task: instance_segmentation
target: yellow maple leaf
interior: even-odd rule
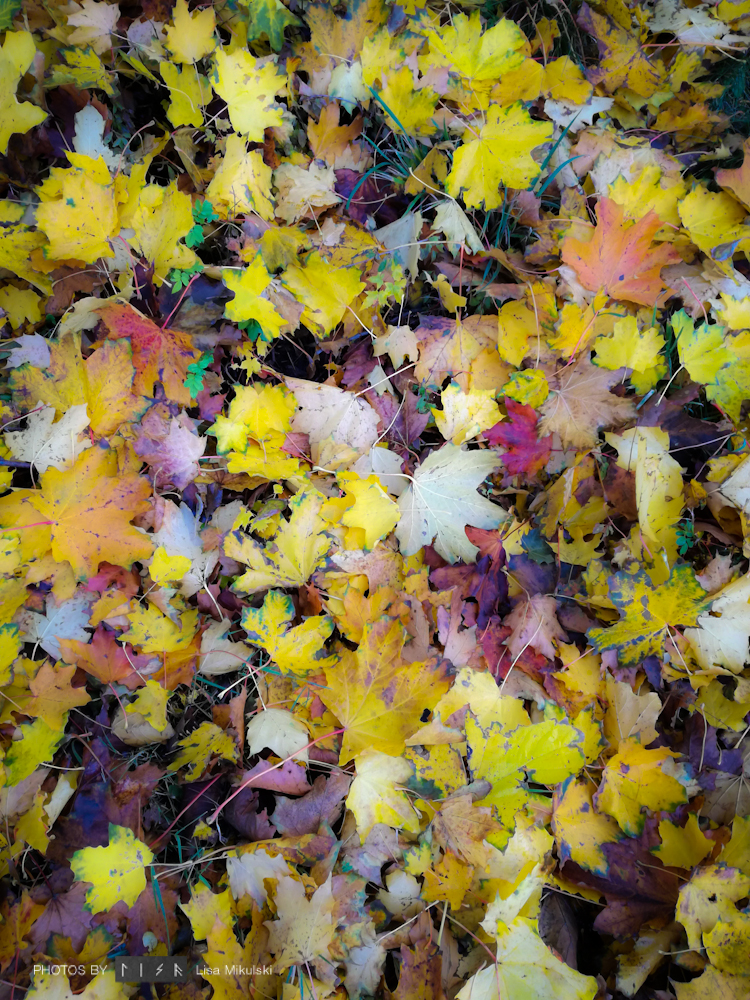
[[[334,621],[328,616],[310,616],[299,625],[288,628],[296,614],[292,598],[272,589],[265,597],[261,608],[248,608],[243,611],[242,625],[247,634],[247,641],[262,647],[283,673],[303,677],[321,672],[323,668],[335,662],[335,658],[326,655],[325,642],[330,636],[334,627]]]
[[[195,634],[198,622],[198,611],[186,611],[179,617],[179,624],[164,614],[156,606],[139,604],[129,615],[130,628],[122,637],[146,652],[172,652],[189,646]]]
[[[679,215],[690,236],[691,241],[702,251],[715,259],[724,260],[719,249],[728,245],[732,246],[732,252],[750,249],[750,228],[745,225],[746,209],[730,195],[723,191],[717,193],[711,192],[700,186],[695,188],[679,202]]]
[[[195,252],[180,242],[193,227],[192,206],[190,197],[178,189],[175,181],[167,187],[159,185],[148,185],[140,190],[136,203],[130,209],[127,220],[123,219],[136,233],[129,241],[137,253],[154,266],[154,274],[163,279],[171,268],[184,269],[190,268],[197,260]]]
[[[632,428],[620,434],[605,434],[606,441],[618,449],[618,465],[630,472],[635,472],[635,488],[640,532],[648,541],[652,559],[662,548],[670,566],[677,556],[677,535],[676,526],[682,515],[684,504],[682,467],[669,453],[669,433],[658,428]]]
[[[603,847],[622,839],[622,835],[615,821],[607,815],[597,811],[594,806],[592,785],[586,778],[566,780],[555,793],[552,820],[552,826],[562,864],[569,859],[584,868],[602,876],[607,874],[609,863]]]
[[[125,729],[128,728],[127,714],[137,718],[138,722],[144,720],[159,733],[163,732],[169,724],[167,718],[167,706],[170,695],[169,691],[156,681],[148,680],[145,686],[139,690],[134,700],[125,706]]]
[[[19,103],[15,95],[20,80],[33,60],[36,50],[32,34],[25,31],[7,31],[0,55],[0,154],[6,155],[11,134],[26,132],[43,121],[48,115],[43,109],[28,102]]]
[[[71,407],[85,404],[94,434],[98,437],[111,435],[125,422],[136,419],[147,406],[147,400],[134,394],[132,387],[135,372],[132,361],[132,348],[127,341],[105,341],[86,360],[82,358],[79,334],[71,334],[60,340],[49,341],[50,363],[45,370],[28,364],[13,371],[10,381],[15,405],[21,409],[29,411],[41,403],[55,407],[58,418],[64,415]]]
[[[572,726],[551,720],[528,726],[521,726],[509,732],[493,722],[484,729],[469,715],[466,722],[466,736],[470,752],[469,763],[474,780],[486,779],[492,785],[491,792],[481,801],[497,808],[499,818],[504,827],[513,830],[517,816],[533,796],[523,784],[526,773],[528,780],[540,784],[556,784],[577,773],[585,763],[585,756],[581,747],[583,734]]]
[[[184,779],[189,782],[199,779],[203,774],[210,759],[214,757],[236,762],[238,755],[238,747],[232,736],[213,723],[205,721],[190,735],[177,742],[180,751],[178,755],[168,766],[168,770],[175,771],[187,766],[188,770]]]
[[[489,100],[489,92],[497,79],[524,65],[526,38],[517,24],[506,18],[499,19],[491,28],[484,30],[479,11],[474,11],[469,15],[460,13],[453,17],[450,24],[437,27],[429,26],[427,33],[430,47],[429,54],[420,56],[420,67],[423,73],[434,67],[446,67],[459,79],[459,92],[454,96],[464,98],[459,103],[486,108]]]
[[[353,498],[355,503],[344,511],[341,522],[347,526],[362,529],[365,534],[365,548],[372,549],[378,541],[390,533],[398,522],[399,516],[398,506],[383,489],[377,475],[373,474],[363,479],[355,473],[339,473],[338,478],[339,482],[345,489],[347,498]]]
[[[501,185],[517,188],[526,188],[539,173],[539,166],[531,156],[531,151],[552,137],[552,122],[535,122],[520,102],[507,107],[491,106],[487,114],[487,122],[479,129],[477,137],[464,143],[454,155],[452,168],[446,180],[446,190],[453,197],[462,197],[468,208],[480,208],[483,204],[486,210],[498,208],[502,202]]]
[[[53,259],[74,259],[93,264],[99,257],[110,258],[115,255],[111,242],[118,234],[120,225],[114,188],[110,174],[103,160],[96,161],[87,156],[69,153],[71,165],[68,169],[54,168],[49,177],[38,190],[41,200],[36,210],[37,223],[49,239],[44,255]]]
[[[458,385],[452,382],[441,393],[442,409],[431,408],[440,434],[455,445],[461,445],[475,437],[482,431],[492,427],[502,419],[493,391],[473,389],[463,393]]]
[[[222,279],[227,288],[234,293],[234,298],[225,305],[225,315],[236,322],[256,321],[260,326],[262,331],[257,340],[260,353],[264,353],[269,343],[278,336],[286,325],[286,321],[278,312],[275,307],[263,294],[270,284],[272,280],[266,269],[262,258],[259,253],[246,267],[240,270],[232,269],[222,269]]]
[[[235,131],[252,142],[262,142],[264,129],[283,125],[283,107],[275,101],[275,96],[285,90],[287,83],[286,78],[278,69],[274,61],[262,63],[245,50],[237,49],[230,55],[220,48],[215,55],[213,86],[217,93],[226,101],[230,119]]]
[[[662,820],[659,824],[659,836],[662,842],[650,850],[654,854],[668,867],[677,867],[690,870],[695,867],[708,855],[712,852],[715,842],[704,835],[700,828],[697,817],[691,812],[683,828],[667,820]]]
[[[159,546],[156,550],[149,566],[149,573],[153,581],[160,586],[168,586],[170,582],[180,581],[190,569],[192,565],[191,561],[188,557],[179,555],[170,556],[164,546]]]
[[[680,755],[665,748],[645,749],[636,739],[632,738],[621,743],[615,756],[607,764],[604,770],[600,787],[595,797],[595,803],[598,809],[615,819],[623,831],[629,836],[636,837],[642,831],[646,816],[644,810],[655,812],[662,810],[670,812],[688,799],[685,787],[671,772],[677,773],[672,759]]]
[[[436,109],[437,95],[430,86],[422,86],[415,90],[414,71],[405,65],[396,71],[389,73],[380,94],[386,114],[387,123],[397,132],[409,135],[430,135],[436,131],[436,126],[433,121]]]
[[[365,625],[356,655],[346,651],[335,666],[325,668],[327,687],[319,696],[345,729],[339,762],[343,765],[364,749],[376,749],[390,754],[403,751],[405,739],[417,729],[423,712],[432,709],[449,686],[446,660],[438,666],[427,663],[404,663],[400,657],[406,634],[400,621],[383,617],[376,622]]]
[[[215,36],[215,13],[213,7],[190,12],[187,0],[177,0],[173,11],[172,24],[165,27],[166,44],[174,59],[180,63],[194,63],[213,52],[217,44]]]
[[[325,498],[313,488],[299,491],[289,502],[291,516],[289,522],[285,521],[273,541],[264,546],[239,531],[232,531],[227,535],[224,545],[224,553],[250,568],[234,581],[233,588],[240,592],[253,593],[273,587],[298,587],[303,585],[325,557],[332,544],[319,513]]]
[[[68,709],[88,703],[91,699],[84,687],[72,688],[72,680],[77,668],[64,666],[53,667],[45,661],[31,680],[29,686],[30,697],[23,700],[22,705],[25,714],[42,719],[53,729],[63,731]]]
[[[356,772],[345,805],[354,814],[361,843],[365,841],[374,824],[383,823],[416,835],[420,830],[419,816],[412,806],[410,798],[399,786],[409,781],[414,773],[413,765],[402,757],[391,756],[377,751],[368,750],[355,757]]]
[[[170,106],[166,115],[175,127],[187,126],[202,127],[204,118],[203,111],[212,98],[211,87],[206,77],[200,74],[194,66],[181,67],[168,62],[162,62],[159,67],[161,75],[170,92]]]
[[[109,844],[105,847],[87,847],[73,853],[70,864],[76,880],[90,883],[91,887],[86,891],[86,907],[92,914],[106,911],[122,900],[128,907],[132,906],[146,885],[145,867],[153,861],[154,855],[146,845],[136,838],[130,829],[109,823]]]
[[[624,208],[626,218],[641,219],[652,211],[666,224],[657,234],[660,239],[674,239],[676,228],[680,226],[680,218],[677,205],[687,192],[687,187],[681,176],[665,175],[657,163],[649,163],[638,174],[630,178],[620,174],[608,187],[607,193],[609,198]]]
[[[736,869],[727,867],[720,863],[696,869],[689,881],[681,886],[676,909],[676,917],[685,928],[689,947],[699,952],[703,947],[702,936],[711,931],[719,920],[732,918],[738,915],[735,903],[747,895],[750,885],[750,879]]]
[[[500,1000],[506,998],[529,1000],[548,1000],[552,995],[558,1000],[594,1000],[598,992],[597,980],[572,969],[548,948],[540,936],[534,920],[519,915],[508,925],[500,924],[498,928],[496,962],[471,977],[457,995],[456,1000]]]
[[[596,355],[595,363],[599,366],[612,370],[628,368],[641,374],[662,365],[661,354],[665,346],[665,338],[657,328],[652,326],[644,330],[639,330],[636,317],[628,316],[615,323],[611,333],[598,336],[593,345]]]
[[[247,151],[247,142],[235,133],[230,133],[226,140],[226,149],[207,188],[205,197],[212,205],[221,218],[234,218],[238,215],[256,213],[264,220],[272,220],[274,212],[274,203],[271,194],[272,169],[264,163],[262,152],[258,150]],[[270,261],[264,256],[264,260],[270,271],[275,269]],[[263,239],[274,230],[269,230],[261,240],[261,253],[263,253]]]
[[[424,874],[424,885],[422,893],[422,897],[426,902],[447,901],[453,909],[460,909],[465,896],[471,885],[474,875],[474,868],[462,862],[455,854],[447,852],[433,868],[428,868]]]
[[[710,603],[705,591],[697,581],[691,567],[677,564],[672,570],[668,579],[656,588],[649,574],[642,568],[635,573],[621,572],[610,577],[608,582],[610,599],[622,615],[621,620],[608,628],[594,628],[589,630],[588,637],[598,651],[617,647],[620,663],[639,662],[650,653],[661,654],[670,626],[695,626],[699,615],[708,610]]]
[[[16,516],[20,506],[36,512],[35,522],[47,521],[52,555],[58,563],[67,560],[78,578],[84,580],[97,571],[100,562],[107,561],[116,565],[129,566],[135,561],[148,558],[153,550],[153,544],[145,533],[131,525],[132,518],[149,508],[150,485],[147,480],[133,473],[118,474],[116,452],[93,448],[84,452],[70,469],[62,471],[51,468],[40,477],[41,490],[21,490],[0,499],[0,522],[4,506]]]
[[[294,264],[283,274],[282,282],[304,307],[302,318],[306,325],[322,336],[330,334],[340,321],[349,306],[366,286],[360,279],[360,267],[337,267],[328,263],[316,250],[307,259],[305,268]]]

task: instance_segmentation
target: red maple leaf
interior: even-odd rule
[[[537,433],[538,413],[530,406],[519,403],[506,397],[505,404],[510,421],[497,423],[483,434],[493,446],[501,446],[507,450],[500,456],[510,476],[519,475],[532,476],[544,467],[549,458],[552,444],[552,435],[539,439]]]
[[[116,304],[102,310],[101,317],[110,339],[130,338],[136,373],[133,384],[135,391],[141,395],[152,396],[155,384],[160,381],[169,400],[188,407],[192,399],[190,392],[184,385],[189,365],[197,361],[202,352],[192,347],[189,336],[177,330],[163,329],[151,320],[128,305]]]

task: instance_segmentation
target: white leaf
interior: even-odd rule
[[[307,746],[310,739],[307,727],[288,711],[276,708],[269,708],[255,714],[249,722],[247,732],[247,749],[250,754],[255,754],[269,748],[278,756],[284,758],[292,756],[307,763],[308,757]]]
[[[90,639],[84,627],[90,624],[90,611],[94,595],[79,590],[69,599],[60,603],[51,595],[47,598],[45,615],[25,609],[16,614],[15,621],[26,635],[26,641],[37,643],[44,651],[57,660],[61,655],[59,639],[70,639],[86,642]]]
[[[402,516],[395,530],[402,554],[406,556],[414,555],[421,547],[433,543],[437,552],[451,564],[460,559],[467,563],[475,562],[478,549],[470,543],[464,531],[466,525],[487,529],[496,528],[505,517],[505,511],[474,491],[499,464],[497,453],[490,451],[467,451],[448,442],[440,449],[431,453],[415,472],[412,483],[399,499],[398,505]]]
[[[313,459],[318,465],[323,453],[322,445],[328,441],[339,450],[352,451],[348,458],[355,458],[367,452],[377,441],[378,414],[365,399],[334,386],[288,377],[286,383],[295,396],[297,407],[291,422],[291,429],[296,432],[306,433],[309,437]]]
[[[546,100],[544,107],[545,112],[557,126],[563,129],[567,128],[569,132],[576,133],[586,126],[591,125],[595,116],[609,110],[615,101],[611,98],[593,96],[586,104],[580,105],[566,101]]]
[[[54,423],[55,407],[47,406],[29,413],[27,417],[27,426],[25,430],[5,432],[5,440],[15,460],[30,462],[41,474],[51,466],[60,469],[67,468],[85,450],[93,445],[88,437],[78,439],[89,423],[86,404],[71,406],[58,423]]]
[[[49,367],[51,356],[47,340],[39,334],[22,334],[8,344],[17,345],[13,348],[6,361],[7,368],[15,368],[27,363],[37,368],[44,369]]]
[[[239,858],[230,856],[227,860],[227,872],[231,894],[236,901],[245,896],[249,896],[262,908],[267,900],[267,892],[263,883],[265,879],[279,879],[283,877],[289,877],[291,873],[288,865],[282,855],[270,855],[264,850],[260,849],[255,851],[242,854]]]
[[[228,620],[216,622],[212,622],[204,632],[201,639],[200,672],[207,676],[216,676],[227,673],[238,672],[247,658],[252,654],[253,650],[243,643],[230,640],[225,636],[233,624]]]
[[[181,580],[180,593],[186,597],[192,596],[204,587],[206,581],[219,559],[219,550],[204,552],[195,517],[189,507],[183,503],[178,507],[173,501],[164,501],[164,510],[161,527],[152,537],[156,546],[164,546],[170,556],[182,555],[190,559],[193,566]]]
[[[88,105],[74,115],[75,125],[75,133],[73,139],[73,145],[76,152],[86,155],[93,159],[103,159],[107,166],[112,169],[117,167],[120,155],[114,152],[104,144],[104,138],[105,120],[94,105]]]

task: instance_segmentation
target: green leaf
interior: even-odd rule
[[[11,28],[14,17],[18,14],[21,9],[21,0],[0,0],[0,30],[6,30]]]
[[[188,375],[183,384],[188,390],[193,398],[196,398],[198,393],[204,389],[204,381],[206,372],[213,360],[213,352],[205,352],[198,361],[189,365],[187,369]]]
[[[291,14],[280,0],[243,0],[244,5],[248,8],[250,15],[247,32],[247,38],[248,42],[254,41],[266,37],[273,51],[278,52],[282,48],[284,41],[284,31],[286,27],[303,24],[295,15]]]

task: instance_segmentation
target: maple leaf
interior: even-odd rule
[[[510,476],[518,475],[533,476],[543,468],[549,458],[552,445],[552,435],[539,439],[537,432],[538,415],[534,409],[507,398],[505,404],[510,422],[498,422],[484,432],[484,437],[490,444],[504,449],[500,457]]]
[[[136,838],[130,829],[109,823],[109,844],[105,847],[86,847],[74,853],[70,862],[76,880],[91,883],[86,895],[86,908],[94,914],[108,910],[122,899],[128,907],[132,905],[146,886],[145,867],[150,864],[154,856],[147,846]]]
[[[250,568],[236,580],[233,585],[236,590],[253,593],[273,587],[285,587],[302,586],[323,560],[331,545],[331,539],[325,533],[319,514],[324,498],[315,489],[301,490],[289,502],[291,515],[289,521],[283,523],[277,535],[269,545],[264,546],[237,530],[227,535],[224,545],[224,553]]]
[[[398,500],[401,518],[396,528],[396,534],[402,553],[407,556],[412,555],[422,546],[434,542],[436,550],[450,563],[460,559],[467,563],[473,562],[477,553],[476,547],[469,542],[463,529],[467,524],[484,529],[495,528],[504,519],[504,512],[484,497],[473,492],[497,466],[497,458],[493,453],[482,451],[468,452],[448,442],[438,451],[430,453],[417,469],[408,488]]]
[[[88,643],[73,639],[60,639],[61,658],[66,662],[80,667],[103,684],[125,683],[129,686],[142,683],[134,671],[132,654],[128,656],[123,646],[116,642],[114,633],[106,630],[100,624]]]
[[[666,243],[652,249],[652,239],[662,224],[656,213],[650,213],[629,226],[625,225],[623,209],[609,198],[601,198],[597,206],[597,224],[590,242],[584,242],[571,235],[566,238],[562,246],[562,259],[573,268],[583,286],[595,292],[602,289],[614,298],[651,306],[655,306],[664,292],[665,286],[660,274],[662,267],[679,262],[679,254]]]
[[[433,821],[433,833],[438,844],[442,847],[465,859],[469,865],[482,866],[487,864],[489,853],[484,841],[501,829],[497,821],[493,818],[491,809],[474,805],[470,797],[465,795],[455,795],[445,800]]]
[[[49,521],[49,546],[56,561],[68,561],[78,579],[85,579],[94,574],[102,561],[130,566],[134,561],[150,557],[153,547],[149,537],[129,523],[134,517],[148,509],[149,483],[133,473],[117,476],[117,456],[98,447],[83,453],[69,471],[48,470],[40,479],[41,490],[21,490],[9,497],[37,514],[35,519]],[[0,500],[0,520],[5,506],[11,509],[7,495]]]
[[[43,615],[27,609],[16,615],[16,621],[21,627],[29,642],[34,642],[52,656],[59,659],[61,649],[60,642],[66,639],[88,640],[88,634],[84,629],[89,623],[92,599],[90,595],[79,591],[66,601],[59,602],[52,594],[47,599]]]
[[[748,658],[748,616],[750,596],[750,576],[746,575],[729,584],[712,597],[709,611],[697,617],[697,628],[686,628],[684,633],[700,666],[708,672],[718,666],[734,673],[741,673]],[[727,485],[733,477],[722,485],[722,492],[728,493]]]
[[[274,897],[278,918],[274,921],[264,921],[269,933],[268,948],[276,957],[276,961],[284,969],[296,964],[306,962],[326,962],[333,939],[334,927],[332,916],[334,903],[331,887],[331,876],[315,890],[311,898],[307,898],[301,882],[289,876],[283,876],[278,880]]]
[[[245,50],[238,49],[230,55],[219,48],[215,57],[215,70],[213,76],[214,89],[226,102],[231,122],[236,132],[254,142],[262,142],[264,129],[283,125],[282,106],[275,102],[275,95],[286,89],[286,79],[273,62],[262,63]]]
[[[437,568],[430,575],[430,580],[441,589],[448,589],[459,585],[461,595],[464,600],[474,598],[478,603],[477,624],[478,629],[485,629],[497,604],[506,598],[508,590],[506,571],[506,555],[498,533],[467,526],[465,532],[470,542],[478,547],[479,552],[476,563],[466,566],[460,565]]]
[[[309,255],[304,268],[294,264],[286,270],[281,280],[283,284],[304,306],[302,318],[308,326],[323,336],[330,334],[343,317],[346,310],[365,287],[358,268],[335,266],[327,262],[318,251]]]
[[[136,372],[133,384],[135,391],[144,395],[152,396],[155,383],[161,382],[168,398],[178,404],[188,406],[191,402],[190,392],[185,386],[189,365],[196,362],[202,353],[191,345],[190,337],[180,331],[163,329],[128,305],[108,305],[100,314],[109,338],[116,341],[125,338],[130,338],[133,355],[133,362]]]
[[[71,465],[81,452],[92,446],[91,440],[79,438],[89,423],[85,405],[78,405],[70,408],[57,423],[53,424],[55,413],[54,407],[44,407],[28,414],[26,430],[5,432],[5,441],[14,457],[32,464],[41,474],[51,466],[61,469]]]
[[[265,164],[260,150],[247,151],[247,142],[240,136],[233,132],[227,136],[225,153],[206,190],[206,197],[222,218],[233,217],[237,213],[257,213],[262,219],[272,220],[274,212],[271,191],[272,169]],[[268,270],[274,270],[267,260]]]
[[[498,929],[496,963],[475,974],[457,994],[457,1000],[499,1000],[503,997],[531,1000],[544,1000],[553,995],[560,1000],[594,1000],[598,991],[597,980],[571,969],[546,946],[539,934],[534,921],[524,917],[517,917],[509,924]]]
[[[623,371],[610,372],[593,366],[589,359],[582,354],[574,364],[566,367],[550,381],[550,394],[541,407],[542,418],[538,432],[543,435],[558,432],[565,444],[580,449],[587,449],[595,446],[600,428],[611,426],[618,426],[630,419],[634,411],[632,400],[621,398],[610,392],[610,388],[622,381]]]
[[[602,781],[594,800],[597,808],[613,817],[628,836],[635,837],[642,832],[646,817],[643,810],[670,812],[689,799],[684,785],[672,772],[676,769],[668,767],[678,754],[665,748],[649,750],[642,747],[635,738],[621,742],[617,754],[609,760],[603,772]]]
[[[378,622],[366,624],[356,654],[344,655],[338,664],[325,668],[327,687],[320,697],[345,728],[339,761],[343,764],[366,748],[392,753],[402,752],[406,738],[414,732],[424,711],[432,709],[449,685],[447,663],[402,663],[401,655],[406,635],[403,626],[399,621],[383,617]]]
[[[464,143],[454,154],[452,168],[446,179],[446,190],[454,198],[461,196],[468,208],[477,208],[483,205],[488,210],[499,207],[502,202],[500,185],[525,189],[539,174],[539,166],[531,156],[531,151],[552,137],[552,129],[549,123],[533,121],[521,103],[502,108],[493,104],[489,109],[486,123],[479,129],[477,138]]]
[[[482,801],[496,806],[501,823],[507,828],[514,828],[517,814],[529,800],[530,794],[522,785],[525,771],[529,780],[541,784],[556,784],[577,773],[583,765],[585,758],[580,746],[583,734],[572,726],[548,721],[529,726],[521,726],[508,733],[504,726],[492,723],[484,729],[469,715],[466,724],[466,734],[470,752],[469,761],[474,780],[488,779],[493,788]]]
[[[259,344],[265,344],[278,337],[286,323],[271,302],[262,294],[272,282],[259,253],[242,271],[226,269],[222,270],[222,279],[229,290],[234,292],[234,298],[227,303],[225,313],[227,317],[237,322],[256,321],[261,327],[263,332],[259,340]]]
[[[238,756],[237,746],[231,735],[223,731],[213,723],[204,722],[192,734],[177,742],[181,749],[178,755],[169,765],[169,770],[176,771],[183,767],[188,767],[186,781],[195,781],[201,777],[212,757],[216,757],[235,762]]]
[[[599,66],[594,68],[586,75],[593,84],[601,82],[610,93],[624,85],[640,96],[649,97],[660,89],[665,73],[663,65],[650,59],[641,47],[639,37],[630,30],[630,24],[623,26],[622,21],[608,13],[600,13],[591,9],[587,3],[582,3],[577,19],[581,27],[596,39],[601,61]]]
[[[413,774],[413,766],[405,758],[392,756],[376,751],[369,750],[356,757],[356,774],[346,801],[346,806],[354,814],[361,843],[365,842],[375,824],[385,823],[415,834],[419,831],[419,818],[409,798],[399,785],[409,780]]]
[[[172,24],[165,28],[166,43],[175,60],[181,63],[195,63],[211,53],[217,45],[214,35],[215,25],[215,11],[211,8],[190,12],[187,0],[177,0],[173,11]]]
[[[24,31],[7,31],[0,55],[0,126],[0,154],[6,155],[10,138],[13,134],[28,131],[46,119],[47,113],[42,109],[28,102],[19,103],[15,95],[21,77],[27,70],[35,55],[34,39],[31,33]]]
[[[95,436],[107,436],[114,433],[122,423],[133,420],[143,412],[148,402],[132,392],[134,372],[130,343],[123,341],[105,341],[86,360],[82,358],[79,334],[72,334],[62,339],[49,341],[50,360],[45,369],[31,364],[22,366],[13,372],[10,381],[16,405],[29,411],[41,403],[54,407],[58,415],[65,415],[72,407],[85,406]]]
[[[680,564],[673,568],[668,579],[655,589],[647,571],[642,568],[635,573],[620,572],[609,578],[609,597],[622,616],[620,620],[609,628],[593,628],[588,631],[589,639],[599,651],[617,647],[621,663],[637,663],[650,653],[661,654],[670,629],[679,626],[696,626],[701,613],[708,610],[711,602],[689,566]]]

